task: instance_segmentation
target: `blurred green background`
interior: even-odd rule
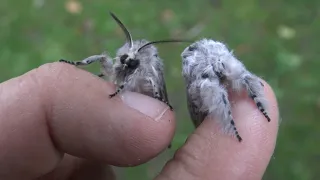
[[[280,108],[281,124],[275,153],[264,177],[267,180],[316,180],[320,179],[319,163],[320,159],[320,123],[319,119],[320,101],[320,84],[318,83],[320,74],[319,46],[320,38],[320,1],[312,0],[307,1],[297,0],[244,0],[240,1],[228,0],[164,0],[160,1],[140,0],[57,0],[53,1],[45,0],[0,0],[0,82],[22,74],[45,63],[57,61],[61,58],[76,60],[107,50],[113,56],[115,52],[124,42],[125,37],[116,24],[109,15],[108,11],[114,12],[130,30],[134,39],[145,38],[149,40],[165,39],[169,37],[182,38],[196,38],[208,37],[226,42],[229,46],[251,71],[263,78],[275,89]],[[166,66],[166,76],[168,92],[172,103],[177,113],[177,130],[173,143],[173,149],[177,149],[182,144],[193,129],[187,113],[185,95],[180,93],[184,91],[183,80],[181,74],[181,63],[180,54],[187,44],[167,44],[157,46]],[[172,149],[148,163],[137,167],[116,169],[119,174],[119,179],[152,179],[174,152]],[[98,72],[98,67],[93,65],[88,70]]]

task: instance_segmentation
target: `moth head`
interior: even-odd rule
[[[120,61],[123,66],[123,69],[127,69],[125,68],[132,69],[136,69],[140,64],[140,60],[134,57],[136,56],[132,53],[127,53],[129,54],[124,54],[120,56]]]
[[[122,54],[119,58],[120,62],[123,66],[123,69],[135,69],[140,65],[140,61],[139,56],[138,54],[144,49],[148,47],[153,44],[160,43],[177,42],[187,42],[184,40],[158,40],[160,41],[155,41],[149,42],[141,46],[136,50],[133,50],[136,48],[131,49],[126,53]]]

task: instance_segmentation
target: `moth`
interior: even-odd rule
[[[80,61],[70,61],[63,59],[58,60],[62,62],[78,66],[83,65],[88,65],[94,62],[100,62],[102,68],[101,73],[97,76],[101,77],[106,76],[111,76],[111,81],[118,85],[115,92],[109,95],[112,98],[124,90],[141,93],[157,99],[165,103],[173,110],[173,108],[170,104],[168,98],[164,76],[164,65],[162,59],[159,57],[157,48],[152,44],[172,42],[184,42],[184,40],[166,40],[152,41],[150,42],[144,39],[133,41],[130,33],[123,23],[111,11],[110,13],[111,17],[117,22],[126,36],[126,43],[117,50],[116,57],[113,59],[105,53],[88,57]]]
[[[188,40],[175,40],[171,39],[167,40],[150,41],[143,39],[133,41],[130,33],[123,23],[111,11],[110,14],[112,18],[113,18],[123,31],[126,37],[126,43],[117,50],[116,57],[112,58],[105,52],[99,55],[92,55],[80,61],[72,61],[61,59],[58,61],[78,66],[88,65],[95,62],[100,62],[101,66],[101,73],[97,76],[102,77],[106,76],[117,85],[116,91],[108,96],[111,98],[124,91],[128,91],[137,92],[152,97],[161,101],[168,105],[171,111],[173,108],[169,102],[164,75],[164,66],[163,61],[159,56],[158,51],[154,44],[160,43],[181,42],[192,42]]]
[[[248,95],[255,103],[258,108],[268,121],[270,123],[270,119],[268,111],[268,103],[266,100],[264,92],[264,86],[257,76],[247,70],[243,63],[238,60],[225,44],[221,42],[204,38],[193,43],[186,48],[184,50],[181,55],[182,59],[182,73],[186,86],[187,101],[189,113],[195,127],[199,126],[207,116],[216,117],[224,132],[230,135],[235,135],[240,143],[242,139],[238,132],[231,112],[231,104],[228,98],[228,89],[238,92],[244,89],[246,90]]]

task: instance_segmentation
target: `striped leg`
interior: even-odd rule
[[[241,136],[240,136],[235,123],[233,117],[231,113],[231,104],[228,98],[227,90],[219,85],[218,83],[214,83],[211,79],[210,81],[207,77],[204,77],[204,81],[203,79],[199,84],[200,93],[200,97],[202,97],[202,106],[201,111],[206,112],[210,115],[216,117],[216,118],[221,126],[225,133],[231,135],[235,135],[239,142],[243,141]]]
[[[258,78],[248,76],[248,77],[245,78],[244,83],[248,93],[249,97],[252,98],[258,108],[268,121],[269,123],[271,120],[267,111],[267,105],[265,101],[264,92],[263,88],[264,86],[262,82],[257,79]]]
[[[105,60],[107,59],[106,55],[94,55],[89,57],[88,57],[80,61],[71,61],[63,59],[60,59],[59,62],[62,62],[70,64],[77,66],[82,65],[88,65],[94,62],[99,61],[100,61],[100,62]]]
[[[228,120],[230,122],[231,126],[233,129],[232,129],[239,142],[243,141],[242,140],[241,136],[239,134],[234,121],[233,118],[232,114],[231,113],[231,106],[226,94],[222,94],[222,102],[223,102],[225,107],[224,114],[228,113],[227,114]]]

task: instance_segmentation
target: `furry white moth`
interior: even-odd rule
[[[166,87],[164,76],[164,66],[162,60],[158,55],[157,48],[152,44],[171,42],[185,42],[182,40],[163,40],[150,42],[145,39],[133,41],[130,33],[124,25],[111,11],[110,14],[124,32],[126,36],[126,42],[123,46],[119,48],[116,54],[115,62],[105,53],[88,57],[80,61],[70,61],[62,59],[58,61],[78,66],[81,65],[87,65],[96,62],[100,62],[102,66],[102,73],[98,75],[101,77],[106,76],[111,77],[111,80],[118,85],[116,92],[110,95],[110,99],[124,90],[141,93],[157,99],[167,104],[171,110],[173,109],[169,102]]]
[[[80,61],[69,61],[61,58],[59,61],[77,66],[84,65],[88,65],[94,62],[100,62],[102,67],[101,69],[102,73],[97,76],[101,77],[106,76],[117,85],[117,91],[109,95],[111,98],[123,91],[128,91],[137,92],[157,99],[168,105],[171,110],[174,108],[170,105],[168,98],[164,76],[164,67],[162,59],[159,57],[157,48],[152,44],[174,42],[191,42],[184,40],[162,40],[149,42],[145,39],[133,41],[130,33],[124,25],[111,11],[110,14],[124,32],[126,36],[126,42],[123,46],[119,48],[114,59],[115,61],[105,53],[88,57]]]
[[[249,97],[253,99],[256,105],[270,123],[270,118],[268,114],[268,103],[265,98],[264,90],[264,86],[257,76],[247,70],[243,64],[236,58],[226,45],[220,42],[209,39],[202,39],[188,46],[181,54],[183,66],[182,68],[182,72],[186,85],[188,108],[191,118],[195,126],[198,127],[207,116],[216,117],[225,132],[231,135],[235,135],[240,143],[242,139],[237,130],[231,111],[231,105],[228,99],[227,89],[230,89],[239,92],[245,87]]]

